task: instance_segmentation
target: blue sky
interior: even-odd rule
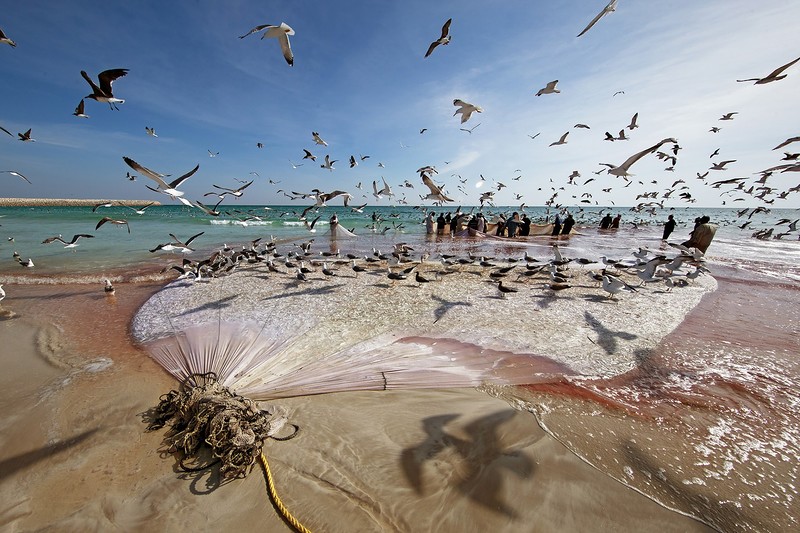
[[[19,170],[34,183],[0,173],[0,197],[31,197],[171,199],[147,190],[148,178],[126,181],[125,155],[158,172],[179,175],[200,164],[200,170],[181,187],[189,200],[203,200],[214,184],[235,189],[239,180],[256,179],[238,203],[291,203],[276,190],[347,190],[357,203],[373,200],[371,182],[383,178],[412,206],[427,192],[415,170],[431,164],[440,172],[435,178],[458,203],[475,204],[481,192],[494,189],[496,205],[541,205],[556,191],[558,203],[577,206],[582,198],[604,205],[634,205],[638,194],[658,191],[658,199],[681,178],[697,203],[688,204],[673,193],[664,206],[758,206],[763,201],[705,183],[741,176],[749,188],[761,170],[783,163],[783,150],[771,150],[785,139],[800,135],[800,62],[787,70],[785,80],[758,86],[734,80],[762,76],[800,56],[800,42],[790,21],[800,19],[800,3],[790,0],[747,2],[682,0],[655,2],[624,0],[580,39],[575,36],[606,5],[606,0],[529,1],[253,1],[197,2],[17,2],[3,7],[0,26],[18,47],[0,45],[0,124],[15,135],[30,128],[36,142],[25,143],[0,133],[0,170]],[[79,74],[84,69],[92,76],[112,67],[131,70],[114,84],[114,95],[125,99],[119,111],[86,99],[87,119],[73,117],[72,110],[91,89]],[[634,164],[631,184],[609,174],[593,174],[603,163],[620,164],[631,155],[667,137],[677,138],[682,148],[673,172],[652,154]],[[276,39],[238,38],[256,25],[283,23],[292,26],[293,68],[284,61]],[[799,172],[770,175],[766,184],[776,189],[766,200],[800,183]],[[455,97],[483,107],[463,126],[453,114]],[[604,132],[618,133],[636,112],[639,126],[626,141],[604,142]],[[422,58],[448,18],[453,42]],[[725,171],[711,171],[704,182],[695,177],[710,168],[711,161],[734,160]],[[800,208],[800,193],[792,193],[770,206]],[[561,94],[535,95],[547,82],[558,79]],[[319,167],[325,153],[337,161],[332,172]],[[370,155],[353,170],[347,164],[349,156]],[[310,132],[318,131],[329,147],[314,144]],[[548,146],[569,130],[567,145]],[[319,157],[317,162],[302,159],[304,147]],[[737,112],[732,121],[718,121],[727,112]],[[785,151],[800,152],[800,142],[785,147]],[[154,128],[159,137],[146,136],[145,126]],[[569,175],[576,170],[582,175],[569,185]],[[591,129],[574,129],[576,123],[588,124]],[[407,179],[415,188],[399,187]]]

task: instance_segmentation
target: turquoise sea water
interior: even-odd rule
[[[31,282],[54,281],[62,275],[74,280],[95,281],[111,275],[132,277],[140,268],[167,264],[178,255],[167,252],[148,252],[159,244],[170,242],[172,234],[182,241],[202,232],[191,244],[197,250],[190,257],[197,260],[223,245],[240,246],[257,239],[291,243],[314,239],[313,251],[331,250],[362,255],[376,250],[389,251],[395,242],[410,242],[418,253],[458,253],[458,248],[466,248],[472,253],[522,255],[526,248],[531,255],[549,258],[550,239],[541,237],[480,243],[425,235],[424,208],[405,206],[378,206],[365,208],[361,214],[340,206],[323,208],[317,213],[310,211],[305,222],[299,219],[304,206],[254,206],[230,204],[220,217],[209,216],[196,209],[175,205],[152,206],[141,215],[124,206],[93,209],[88,207],[0,207],[0,276],[23,277]],[[755,231],[774,227],[773,235],[788,230],[788,224],[776,224],[783,219],[800,219],[800,209],[773,209],[766,213],[737,215],[737,209],[682,208],[670,211],[679,224],[669,241],[680,243],[687,238],[695,218],[705,215],[720,226],[708,255],[720,261],[794,277],[791,266],[800,264],[800,244],[797,231],[779,239],[758,240],[751,236]],[[595,259],[602,255],[619,259],[642,246],[659,247],[666,211],[655,216],[633,212],[628,208],[595,208],[571,209],[575,215],[577,235],[560,243],[572,255]],[[355,233],[357,237],[330,242],[328,220],[335,212],[341,226]],[[620,230],[615,232],[597,231],[598,220],[606,211],[623,216]],[[79,240],[76,248],[65,248],[61,243],[41,244],[45,239],[58,235],[69,241],[75,233],[95,236]],[[463,212],[482,212],[489,218],[498,213],[511,214],[517,207],[484,208],[461,206]],[[525,208],[534,223],[543,223],[554,212],[546,207]],[[34,269],[22,269],[12,256],[15,251],[24,259],[33,258]],[[128,221],[128,226],[108,224],[94,229],[104,216]],[[433,211],[455,212],[456,207],[434,207],[426,208]],[[312,233],[306,226],[319,215]],[[749,220],[750,224],[743,230],[739,227]]]

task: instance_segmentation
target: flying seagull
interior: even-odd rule
[[[146,126],[145,125],[145,129],[148,136],[149,135],[153,137],[158,137],[158,136],[155,131],[154,128]]]
[[[664,144],[669,143],[677,143],[677,140],[673,138],[667,138],[660,141],[655,145],[639,152],[630,157],[618,167],[607,163],[601,163],[604,165],[609,167],[608,173],[620,177],[632,176],[628,171],[631,166],[644,156],[657,150]]]
[[[127,220],[121,219],[113,219],[107,216],[101,219],[97,224],[95,229],[97,230],[106,223],[110,223],[116,225],[123,225],[127,227],[128,234],[130,232],[130,228]]]
[[[317,160],[316,159],[316,156],[306,149],[303,149],[303,150],[305,154],[303,157],[303,159],[310,159],[313,161]]]
[[[8,173],[15,176],[19,177],[24,180],[30,184],[31,183],[29,179],[20,173],[16,171],[12,170],[2,170],[4,171],[0,171],[0,173]]]
[[[446,45],[450,43],[451,38],[449,34],[449,29],[452,19],[448,19],[443,26],[442,29],[440,38],[432,42],[429,47],[424,57],[427,58],[433,51],[437,46],[442,45]]]
[[[49,244],[53,242],[58,241],[64,244],[64,248],[73,248],[78,246],[77,241],[81,238],[94,238],[94,235],[84,234],[75,234],[70,242],[66,241],[60,236],[61,235],[57,236],[48,238],[43,241],[42,240],[42,244]]]
[[[255,181],[251,180],[240,187],[236,189],[233,189],[222,187],[212,184],[212,186],[223,191],[222,193],[213,192],[205,193],[204,196],[215,195],[222,199],[227,195],[231,195],[238,198],[244,195],[242,191],[251,185]]]
[[[633,131],[632,130],[639,127],[637,123],[638,117],[638,112],[633,115],[633,116],[629,125],[627,126],[629,130]]]
[[[0,29],[0,43],[8,44],[12,47],[16,47],[16,43],[12,40],[4,33],[2,29]]]
[[[315,143],[319,145],[328,146],[327,142],[326,142],[320,137],[318,132],[313,132],[312,130],[312,137]]]
[[[773,150],[777,150],[786,146],[791,143],[800,141],[800,136],[796,136],[798,137],[793,137],[789,138],[775,147]]]
[[[84,97],[100,102],[108,103],[112,109],[118,110],[117,104],[123,104],[125,99],[120,99],[113,96],[112,89],[112,85],[115,80],[128,74],[128,69],[121,69],[115,69],[105,70],[98,75],[99,86],[91,79],[85,71],[80,72],[82,76],[90,85],[92,89],[93,93]]]
[[[764,84],[780,80],[786,77],[787,75],[781,73],[784,71],[799,61],[800,61],[800,56],[798,58],[784,65],[779,67],[772,72],[766,76],[762,78],[755,78],[736,80],[738,82],[742,82],[755,81],[755,84]]]
[[[373,180],[373,196],[379,200],[384,197],[391,197],[395,195],[391,190],[390,186],[386,183],[385,178],[381,177],[385,186],[380,190],[377,189],[377,184],[376,180]]]
[[[154,189],[148,186],[147,187],[151,190],[164,193],[175,199],[177,199],[186,205],[192,206],[191,202],[183,198],[184,192],[177,190],[179,186],[196,172],[199,168],[199,163],[195,168],[169,183],[163,180],[164,175],[155,172],[141,165],[135,161],[127,157],[123,157],[123,160],[133,169],[143,175],[151,179],[157,183],[158,188]]]
[[[566,139],[569,133],[569,131],[564,134],[563,134],[559,140],[552,143],[548,146],[561,145],[562,145],[567,143]]]
[[[559,80],[554,80],[546,84],[546,86],[538,91],[535,96],[540,96],[544,94],[560,93],[561,91],[555,87]]]
[[[19,140],[25,142],[35,142],[35,139],[31,138],[31,134],[32,130],[30,127],[25,133],[18,133]]]
[[[454,112],[454,116],[460,113],[461,115],[461,124],[465,123],[470,117],[473,112],[477,112],[479,113],[483,111],[481,107],[465,102],[459,99],[454,99],[453,105],[460,107]]]
[[[424,199],[429,199],[440,202],[452,202],[453,200],[445,195],[440,187],[436,185],[427,173],[421,172],[422,183],[430,189],[430,193],[425,196]]]
[[[617,0],[611,0],[590,22],[577,36],[578,38],[587,32],[604,16],[616,10]]]
[[[322,168],[326,168],[330,171],[334,170],[333,165],[337,160],[330,160],[329,156],[327,153],[325,156],[325,162],[319,166]]]
[[[293,56],[288,36],[295,34],[294,30],[283,21],[280,26],[270,25],[268,24],[256,26],[247,33],[238,37],[242,39],[261,30],[266,30],[262,35],[261,39],[267,38],[277,38],[286,61],[291,66],[293,66]]]
[[[73,113],[74,116],[81,118],[89,118],[89,115],[85,114],[85,100],[81,99],[79,103],[75,109]]]
[[[189,247],[189,246],[194,239],[204,234],[204,232],[200,232],[186,240],[185,242],[180,241],[174,234],[170,233],[169,236],[172,237],[173,241],[164,244],[160,244],[149,252],[153,253],[159,250],[171,251],[178,250],[184,253],[189,253],[195,250]]]

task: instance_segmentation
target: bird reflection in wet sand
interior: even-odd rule
[[[458,418],[459,414],[448,414],[429,417],[421,421],[426,435],[425,440],[416,446],[404,449],[401,455],[401,461],[404,473],[418,495],[423,493],[423,465],[450,447],[461,459],[452,459],[454,470],[453,477],[457,482],[458,489],[481,506],[500,512],[509,517],[516,517],[517,513],[503,500],[503,481],[506,476],[500,469],[504,468],[520,477],[530,477],[533,472],[533,461],[520,450],[504,449],[499,434],[499,427],[517,414],[515,410],[504,410],[480,418],[463,427],[464,431],[471,439],[463,439],[452,435],[445,430],[445,425]]]

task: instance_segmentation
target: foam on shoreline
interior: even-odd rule
[[[0,207],[35,207],[76,206],[93,206],[102,203],[110,203],[121,206],[128,206],[133,207],[146,205],[148,204],[161,205],[159,201],[145,200],[120,200],[98,199],[67,199],[45,198],[0,198]]]

